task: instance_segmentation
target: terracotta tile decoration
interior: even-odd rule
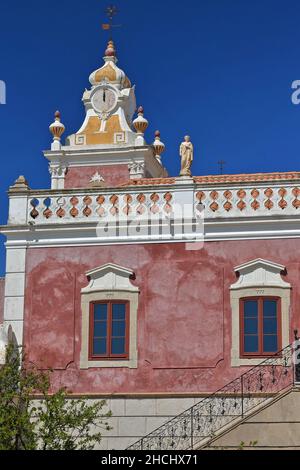
[[[142,204],[145,203],[146,199],[146,196],[142,193],[138,195],[137,197],[138,203],[139,201],[141,205]]]
[[[227,200],[224,204],[223,206],[224,208],[227,212],[231,210],[232,208],[232,204],[231,202]]]
[[[268,199],[272,197],[273,195],[273,190],[270,188],[269,188],[265,190],[264,193]]]
[[[153,193],[150,197],[151,201],[152,199],[153,204],[150,209],[150,211],[154,214],[158,213],[159,211],[159,205],[158,207],[157,203],[159,200],[159,195],[157,193]]]
[[[232,198],[232,192],[228,190],[227,189],[224,193],[224,197],[228,200]]]
[[[169,192],[168,192],[164,195],[164,199],[168,202],[169,202],[171,201],[173,197],[171,193]]]
[[[47,207],[43,213],[44,217],[47,219],[49,219],[52,215],[52,211],[48,208]]]
[[[118,199],[119,199],[117,195],[112,195],[110,198],[110,202],[114,205],[116,205],[118,203]]]
[[[277,181],[281,181],[300,180],[300,172],[276,172],[274,173],[266,173],[244,174],[218,175],[198,176],[193,177],[195,183],[211,184],[220,183],[241,183],[256,182]]]
[[[85,208],[83,210],[83,214],[87,217],[88,217],[92,214],[92,210],[89,206],[92,204],[92,200],[91,197],[87,196],[85,197],[84,197],[83,201],[85,205]]]
[[[228,190],[226,190],[223,194],[226,200],[226,201],[223,206],[226,211],[229,212],[232,208],[232,202],[231,204],[230,200],[232,197],[232,192]]]
[[[297,198],[300,194],[300,189],[297,187],[295,187],[292,191],[293,195]]]
[[[242,200],[244,199],[246,195],[246,191],[242,189],[241,189],[237,191],[237,195],[240,199],[238,203],[237,204],[238,209],[240,209],[240,211],[244,210],[246,206],[246,203]]]
[[[286,201],[282,198],[278,203],[278,205],[282,210],[286,208],[285,207],[287,206],[287,201]]]
[[[255,200],[259,195],[260,194],[259,190],[257,190],[256,188],[251,191],[251,195]]]
[[[260,208],[260,204],[257,200],[258,197],[260,193],[255,187],[251,192],[251,195],[253,198],[254,199],[251,204],[252,209],[255,211]]]
[[[99,195],[96,200],[96,202],[100,205],[102,205],[105,201],[105,196],[101,195]]]
[[[137,214],[141,215],[145,213],[146,209],[146,207],[144,205],[146,201],[146,196],[142,193],[140,193],[136,198],[139,203],[138,207],[136,209]]]
[[[241,211],[246,207],[246,203],[241,199],[237,204],[237,206],[240,210]]]
[[[101,195],[100,195],[96,198],[96,202],[100,205],[99,206],[96,210],[96,213],[100,216],[98,217],[103,217],[106,213],[106,211],[103,205],[105,202],[105,196]]]
[[[39,213],[34,207],[33,209],[30,213],[30,216],[34,219],[38,217]]]
[[[84,196],[81,203],[80,197],[73,195],[68,198],[61,196],[56,199],[48,196],[46,199],[33,198],[30,202],[32,208],[29,214],[32,219],[36,219],[42,217],[47,220],[52,217],[63,218],[69,215],[74,219],[80,217],[80,213],[87,218],[96,215],[100,217],[105,217],[109,211],[112,216],[116,216],[121,211],[128,216],[134,210],[136,214],[143,215],[147,210],[147,200],[149,196],[151,204],[150,211],[154,214],[158,214],[162,208],[167,213],[171,213],[173,209],[172,204],[173,194],[169,191],[163,194],[155,192],[148,196],[144,193],[140,193],[136,195],[128,194],[120,196],[114,194],[105,196],[101,194],[95,197],[95,202],[99,205],[95,207],[93,205],[94,198],[89,195]],[[257,211],[262,206],[269,211],[276,207],[284,210],[292,205],[296,209],[300,208],[300,187],[291,188],[291,192],[294,197],[292,201],[287,200],[288,189],[283,186],[278,188],[273,189],[269,187],[261,189],[254,188],[247,189],[249,198],[245,189],[241,188],[217,190],[212,189],[205,192],[201,190],[195,193],[195,197],[198,204],[203,205],[203,202],[207,197],[209,200],[207,208],[213,212],[219,211],[221,209],[228,213],[236,207],[242,212],[248,205],[253,211]],[[289,172],[284,174],[265,174],[268,178],[272,176],[276,178],[290,176]],[[170,178],[159,178],[151,181],[159,182],[157,181],[165,182],[170,180]],[[226,175],[213,177],[215,179],[225,178]],[[111,207],[105,207],[109,201]],[[208,179],[212,177],[196,177]],[[300,177],[300,173],[296,173],[297,177]],[[261,177],[261,174],[253,176]],[[230,175],[236,177],[242,175]],[[262,200],[258,200],[261,196]],[[162,206],[163,199],[165,201]],[[119,201],[121,205],[119,209]]]
[[[216,200],[217,199],[219,195],[217,191],[212,191],[210,194],[211,198],[214,200]]]
[[[297,187],[295,187],[292,191],[292,192],[295,197],[295,198],[292,203],[293,207],[295,207],[297,210],[300,205],[300,199],[299,201],[298,197],[300,194],[300,189]]]
[[[56,214],[59,218],[63,218],[65,215],[65,210],[61,207],[57,210]]]
[[[287,194],[287,190],[284,188],[280,188],[278,191],[279,196],[282,198],[285,198],[283,197]]]
[[[255,211],[258,209],[259,209],[260,205],[260,203],[255,199],[251,204],[252,209]]]
[[[215,200],[210,206],[209,206],[212,211],[214,212],[218,210],[219,206],[216,202]]]
[[[295,208],[298,209],[300,205],[300,200],[299,199],[295,199],[292,203]]]
[[[245,190],[241,189],[239,191],[238,189],[237,196],[241,199],[243,199],[246,195],[246,194]]]
[[[70,215],[75,218],[76,217],[78,216],[79,212],[77,208],[75,207],[78,205],[79,201],[77,197],[72,197],[70,200],[70,204],[73,206],[71,210],[70,211]]]
[[[205,193],[203,191],[198,191],[196,194],[196,198],[200,201],[198,202],[202,202],[206,197]]]
[[[132,203],[133,199],[133,197],[129,194],[130,195],[125,195],[124,198],[123,197],[125,203],[128,204]]]
[[[267,209],[269,210],[273,208],[274,204],[270,199],[267,199],[264,204]]]
[[[278,194],[281,198],[279,202],[278,201],[278,205],[283,211],[287,205],[287,201],[283,198],[286,196],[287,192],[288,191],[284,188],[280,188],[278,191]]]
[[[124,196],[123,199],[126,205],[123,208],[123,213],[128,216],[132,211],[132,209],[130,205],[132,203],[133,199],[133,197],[129,194]]]
[[[173,178],[142,178],[140,179],[134,179],[130,180],[125,183],[121,184],[120,187],[135,186],[148,186],[153,185],[168,184],[175,184],[177,179]]]
[[[300,180],[300,172],[275,172],[273,173],[265,173],[243,174],[219,175],[215,175],[197,176],[193,177],[193,182],[200,184],[211,184],[244,183],[252,182],[285,181]],[[134,186],[165,185],[176,184],[176,178],[168,177],[166,178],[145,178],[129,180],[121,185],[121,187]]]
[[[150,198],[155,204],[159,199],[159,195],[157,193],[153,193]]]
[[[110,201],[112,205],[112,207],[110,209],[110,214],[114,216],[119,213],[119,208],[117,206],[119,199],[117,195],[113,195],[110,197]]]

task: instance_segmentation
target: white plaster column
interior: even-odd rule
[[[7,247],[6,254],[6,269],[5,286],[4,309],[4,325],[7,330],[11,326],[13,334],[19,346],[23,344],[24,305],[25,289],[25,272],[26,252],[26,248],[13,248]]]
[[[65,185],[65,178],[67,171],[67,170],[66,166],[62,165],[50,165],[49,168],[49,172],[51,176],[51,189],[57,190],[58,189],[64,189]]]
[[[128,165],[129,170],[130,174],[130,179],[139,179],[144,177],[145,175],[145,163],[143,162],[133,162]]]
[[[13,336],[19,345],[23,344],[24,299],[25,293],[25,269],[26,247],[11,247],[7,244],[6,251],[6,272],[5,283],[4,306],[4,328],[6,332],[11,327]],[[9,190],[9,216],[8,225],[23,225],[27,224],[28,210],[28,192],[30,188],[24,176],[20,176]]]
[[[9,188],[9,210],[8,225],[22,224],[27,224],[27,218],[28,206],[27,208],[28,200],[28,190],[30,189],[26,180],[24,176],[20,176],[16,181],[14,185]]]

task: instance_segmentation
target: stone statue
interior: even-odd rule
[[[180,176],[186,176],[190,177],[192,176],[191,171],[191,167],[193,160],[193,145],[190,140],[190,136],[185,136],[184,138],[184,142],[182,142],[180,146],[181,166]]]

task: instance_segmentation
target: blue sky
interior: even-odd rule
[[[166,148],[163,160],[171,175],[177,175],[179,170],[178,146],[185,134],[190,134],[195,147],[194,175],[219,173],[218,160],[222,159],[227,162],[224,172],[232,173],[300,170],[300,107],[291,103],[291,83],[300,78],[299,46],[300,42],[300,0],[191,0],[185,3],[172,0],[115,0],[120,12],[116,22],[124,25],[114,33],[120,65],[136,85],[137,102],[144,106],[146,116],[150,123],[147,133],[147,141],[152,143],[154,131],[159,129]],[[37,0],[1,0],[0,55],[0,79],[7,84],[7,105],[0,105],[1,170],[0,175],[0,224],[7,223],[7,188],[20,174],[24,174],[32,188],[49,188],[49,174],[42,150],[49,148],[51,140],[48,128],[55,110],[60,109],[68,135],[80,128],[84,115],[81,98],[84,88],[89,86],[89,73],[101,65],[108,34],[101,30],[101,23],[105,21],[104,9],[110,1],[92,0],[61,0],[56,3]],[[0,248],[0,276],[4,271],[4,248]]]

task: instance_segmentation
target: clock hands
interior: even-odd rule
[[[95,111],[98,112],[108,112],[112,111],[117,103],[117,98],[116,94],[113,90],[108,87],[102,87],[98,89],[93,94],[91,99],[92,105]]]

